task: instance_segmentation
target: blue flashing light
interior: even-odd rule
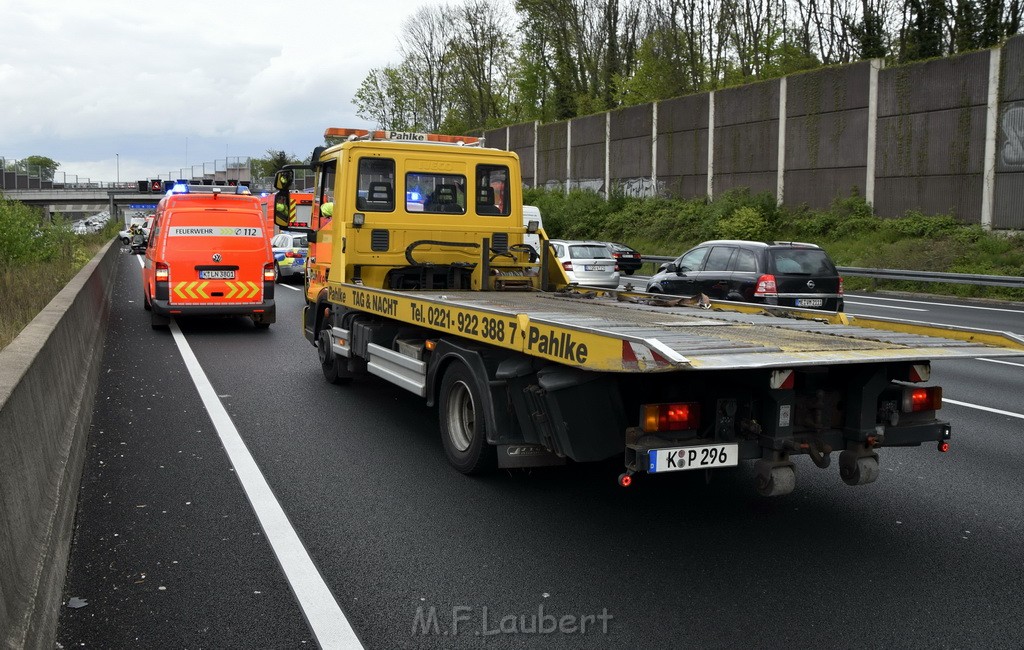
[[[262,198],[269,196],[269,192],[264,192],[266,191],[262,192],[261,192],[259,196]]]
[[[235,194],[244,195],[251,195],[251,191],[250,191],[248,186],[242,185],[238,185],[236,188]]]
[[[174,185],[167,193],[168,195],[179,194],[186,194],[190,193],[189,184],[186,182],[177,181]]]
[[[422,196],[419,192],[413,191],[409,191],[407,194],[407,201],[412,202],[419,202],[422,200]]]

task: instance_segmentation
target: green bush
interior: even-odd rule
[[[42,236],[40,217],[38,212],[19,202],[8,200],[0,195],[0,267],[7,267],[38,258],[38,238]]]
[[[81,236],[74,234],[68,221],[59,215],[45,222],[41,213],[19,202],[7,200],[0,196],[0,348],[6,346],[21,330],[107,242],[111,241],[117,233],[120,223],[111,220],[101,232]]]
[[[738,208],[727,218],[719,222],[719,236],[724,239],[758,240],[765,241],[772,239],[772,234],[768,231],[767,222],[757,207],[745,205]]]

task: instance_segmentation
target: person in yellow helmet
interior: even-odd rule
[[[325,202],[320,207],[320,213],[321,217],[330,219],[333,215],[333,202]]]

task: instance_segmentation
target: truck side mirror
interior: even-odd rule
[[[275,173],[274,186],[277,191],[289,191],[294,179],[294,174],[292,170],[280,170]]]
[[[290,197],[287,190],[282,190],[275,196],[273,209],[274,219],[274,223],[279,227],[285,229],[289,228],[291,220],[291,206]]]

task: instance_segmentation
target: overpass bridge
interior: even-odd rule
[[[57,213],[73,219],[84,217],[107,209],[113,218],[120,218],[124,221],[125,212],[133,210],[153,211],[164,192],[142,192],[135,187],[97,188],[64,188],[5,189],[1,191],[4,197],[37,207],[42,209],[47,220]]]
[[[85,188],[81,189],[11,189],[2,191],[5,197],[42,209],[47,219],[57,212],[71,218],[78,218],[107,209],[113,217],[123,216],[125,211],[135,209],[140,210],[155,209],[157,203],[163,195],[159,193],[140,192],[136,189],[108,189]]]

